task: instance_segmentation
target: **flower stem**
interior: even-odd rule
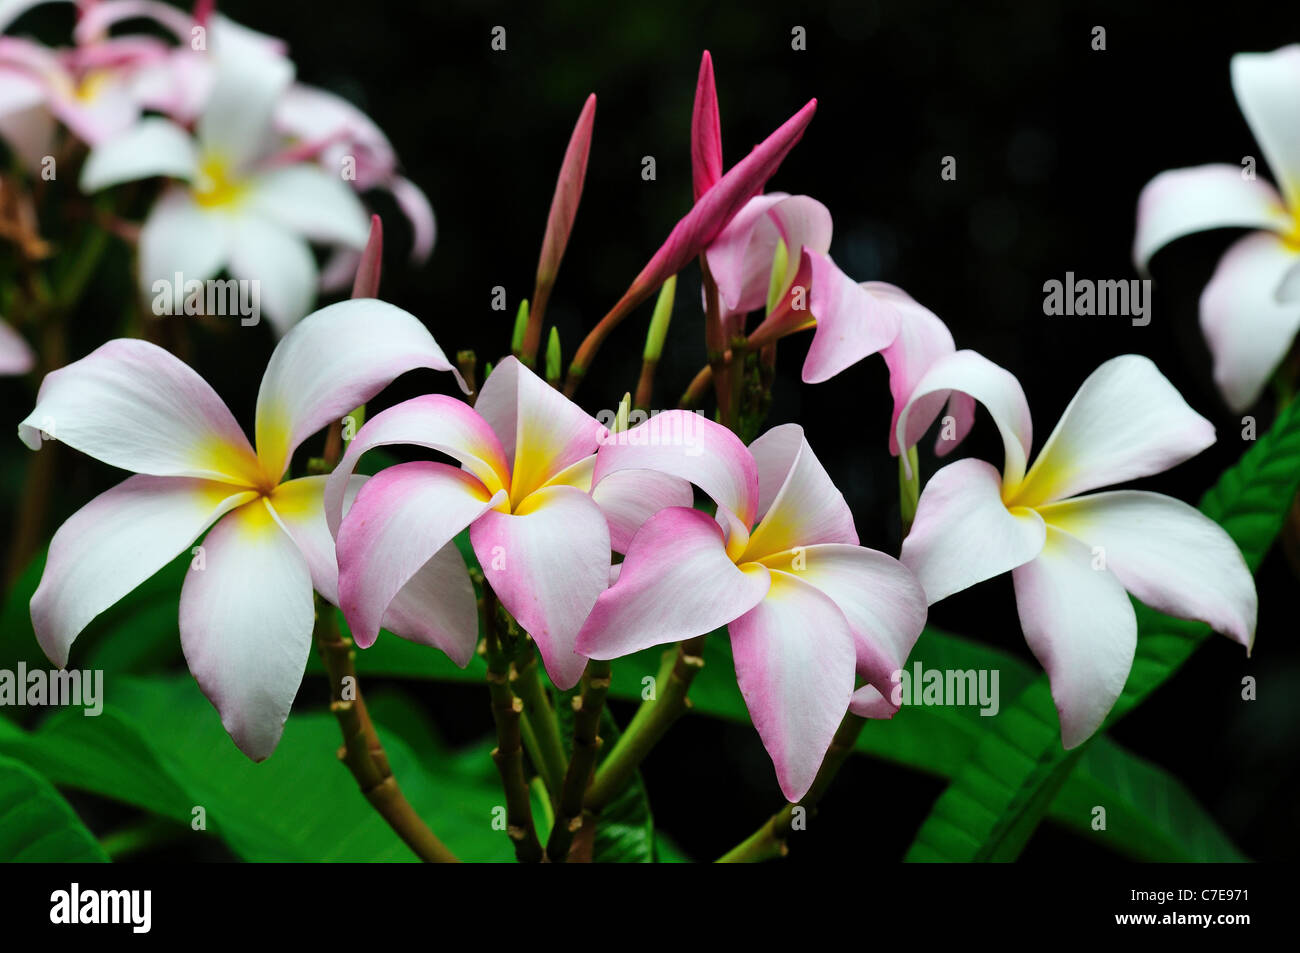
[[[555,824],[547,845],[547,856],[553,862],[566,862],[574,837],[584,824],[584,799],[600,749],[599,725],[610,683],[611,663],[594,659],[589,662],[584,676],[582,693],[573,700],[575,716],[572,753],[564,780]]]
[[[775,814],[744,841],[718,859],[717,863],[753,863],[784,857],[789,851],[787,840],[793,829],[793,822],[799,809],[812,814],[842,765],[852,751],[866,719],[849,712],[845,715],[827,751],[820,769],[810,789],[798,804],[789,803]]]
[[[534,826],[528,782],[524,773],[521,717],[525,703],[513,693],[509,681],[510,653],[504,643],[497,598],[485,581],[480,606],[486,639],[487,680],[498,743],[491,756],[497,767],[506,801],[507,833],[514,844],[517,861],[525,863],[540,862],[544,854]]]
[[[534,761],[553,800],[558,800],[565,772],[566,765],[557,716],[541,683],[536,650],[530,640],[525,647],[526,656],[522,662],[517,659],[510,680],[515,694],[522,700],[524,724],[530,728],[535,738],[536,750]]]
[[[655,682],[659,689],[654,698],[644,700],[618,741],[597,771],[586,797],[586,809],[597,813],[611,802],[622,790],[644,759],[676,720],[690,708],[690,702],[686,695],[696,675],[704,665],[702,654],[703,636],[683,642],[675,649],[664,653],[664,660]]]
[[[337,755],[353,774],[363,795],[406,844],[424,861],[439,863],[459,862],[455,856],[426,825],[407,800],[392,773],[388,760],[366,708],[357,679],[351,640],[344,638],[337,629],[333,607],[317,596],[314,637],[329,679],[331,694],[331,709],[339,723],[344,742]]]
[[[677,406],[681,409],[695,409],[703,399],[706,392],[712,384],[713,376],[713,368],[709,365],[705,365],[694,377],[686,390],[679,399]]]

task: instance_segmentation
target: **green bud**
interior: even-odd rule
[[[917,448],[913,446],[899,456],[899,480],[901,519],[904,537],[906,536],[915,517],[920,493],[920,479]],[[911,478],[906,475],[909,464],[912,472]]]
[[[529,315],[529,303],[527,299],[523,299],[520,303],[517,313],[513,329],[511,341],[511,352],[517,356],[522,352]]]
[[[612,430],[616,433],[619,433],[627,430],[629,426],[629,419],[632,401],[632,395],[626,392],[619,405]]]
[[[561,349],[558,331],[556,327],[552,325],[548,339],[545,358],[545,370],[547,381],[554,382],[559,380],[562,374],[561,361]]]
[[[676,276],[674,275],[666,280],[660,289],[647,335],[643,358],[646,362],[657,362],[661,356],[671,318],[675,298]]]

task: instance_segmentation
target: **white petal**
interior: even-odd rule
[[[124,133],[107,140],[92,149],[82,169],[79,185],[83,191],[92,192],[120,183],[158,176],[167,176],[189,180],[196,174],[197,162],[193,141],[187,132],[169,120],[150,116]]]
[[[222,55],[218,57],[216,74],[209,99],[198,121],[197,133],[204,150],[218,155],[235,167],[242,166],[268,153],[273,144],[272,115],[276,101],[288,87],[293,77],[293,65],[283,57],[240,44],[240,52],[245,55]]]
[[[306,241],[289,231],[267,220],[251,216],[241,216],[234,221],[229,269],[237,278],[259,281],[260,302],[278,333],[283,334],[311,310],[317,294],[319,277],[316,262]]]
[[[1291,208],[1300,208],[1300,99],[1295,94],[1300,85],[1300,45],[1293,44],[1269,53],[1239,53],[1231,60],[1231,79],[1238,103],[1266,157],[1270,168],[1278,180]]]
[[[342,245],[360,249],[365,246],[369,230],[369,218],[361,202],[341,177],[311,165],[296,164],[273,169],[257,175],[251,183],[247,201],[251,210],[286,229],[316,242]]]
[[[158,303],[159,295],[169,295],[172,300],[171,312],[176,313],[184,295],[184,283],[193,280],[204,281],[216,275],[225,266],[231,245],[231,230],[228,216],[221,212],[209,212],[194,202],[186,189],[170,188],[155,202],[142,228],[139,240],[139,276],[142,294]],[[166,283],[155,288],[157,281]]]

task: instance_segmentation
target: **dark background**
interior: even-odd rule
[[[301,78],[356,101],[391,136],[409,176],[426,190],[438,216],[439,238],[431,262],[415,270],[405,262],[409,233],[386,196],[374,196],[389,236],[382,296],[423,317],[447,352],[473,347],[483,362],[506,352],[515,305],[531,293],[537,253],[560,159],[584,97],[594,91],[599,101],[584,200],[548,314],[559,326],[566,359],[691,204],[689,122],[700,52],[714,54],[727,167],[814,95],[818,115],[769,188],[812,195],[828,205],[836,224],[831,253],[851,277],[896,282],[946,321],[958,341],[1013,371],[1025,385],[1040,446],[1078,385],[1102,360],[1128,351],[1148,355],[1220,433],[1219,445],[1147,486],[1192,502],[1244,451],[1239,420],[1212,388],[1209,356],[1196,322],[1196,301],[1230,235],[1185,238],[1156,258],[1153,321],[1140,329],[1122,317],[1043,316],[1042,283],[1054,278],[1130,279],[1135,200],[1143,184],[1161,170],[1259,154],[1232,96],[1227,67],[1233,52],[1270,50],[1295,40],[1294,19],[1253,6],[1251,14],[1185,4],[907,2],[806,4],[664,0],[646,4],[469,2],[272,4],[231,0],[221,8],[241,23],[287,39]],[[1180,777],[1251,858],[1288,858],[1297,851],[1300,660],[1292,607],[1296,580],[1276,550],[1260,572],[1261,617],[1254,658],[1220,636],[1203,645],[1184,670],[1113,732],[1117,740]],[[770,425],[797,420],[854,510],[864,545],[898,551],[896,464],[886,451],[890,404],[884,363],[873,357],[818,387],[798,381],[808,337],[783,341]],[[752,728],[694,719],[672,732],[645,766],[657,823],[696,859],[714,858],[781,803],[771,767]],[[901,855],[943,785],[901,768],[859,757],[846,766],[792,860],[822,860],[855,848],[889,861]],[[265,326],[254,346],[246,332],[204,332],[189,358],[247,422],[271,339]],[[1031,659],[1020,635],[1010,577],[1003,576],[933,607],[932,622]],[[684,272],[654,406],[671,407],[705,357],[695,266]],[[578,397],[589,412],[612,406],[636,381],[648,305],[611,336]],[[491,727],[486,702],[476,689],[434,685],[422,692],[449,738],[478,738]],[[1080,839],[1044,825],[1024,858],[1088,860],[1112,856]],[[60,485],[62,518],[119,475],[82,459]],[[962,452],[1000,463],[1002,449],[983,415]],[[93,297],[71,356],[80,356],[104,339]],[[391,403],[445,382],[412,374],[378,403]],[[0,392],[19,420],[32,396],[8,381]],[[16,483],[21,447],[5,450],[5,479]],[[1240,701],[1241,677],[1259,679],[1259,701]],[[508,289],[509,311],[490,310],[491,288]],[[507,27],[507,52],[489,48],[494,25]],[[641,180],[641,157],[656,157],[657,181]],[[957,158],[957,181],[940,180],[941,159]],[[807,51],[790,49],[794,25],[807,28]],[[1256,408],[1262,433],[1273,416],[1268,397]],[[1092,27],[1106,29],[1106,50],[1091,50]],[[309,682],[299,703],[325,692]]]

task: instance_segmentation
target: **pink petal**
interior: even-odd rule
[[[471,541],[485,576],[505,607],[536,642],[551,681],[562,691],[578,683],[586,664],[586,656],[575,650],[575,640],[598,596],[606,589],[610,572],[610,542],[606,519],[588,495],[572,487],[555,486],[536,491],[513,515],[491,510],[471,526]]]
[[[890,720],[897,712],[900,707],[892,702],[892,695],[883,694],[873,686],[868,684],[862,686],[856,690],[850,703],[849,710],[860,717],[881,720]]]
[[[809,305],[817,321],[814,337],[805,360],[802,376],[805,383],[818,383],[827,380],[863,358],[879,352],[891,344],[898,335],[900,320],[898,311],[845,275],[827,256],[804,249],[812,264],[812,284]]]
[[[567,246],[582,195],[596,109],[596,97],[592,93],[587,99],[575,125],[562,162],[551,204],[539,259],[536,279],[538,287],[549,286],[554,282]]]
[[[856,545],[830,543],[805,547],[800,551],[762,560],[770,569],[783,571],[818,589],[835,603],[848,621],[855,645],[858,672],[889,698],[895,684],[893,677],[904,665],[926,621],[927,607],[925,594],[915,576],[900,562],[882,553]]]
[[[434,247],[437,232],[434,211],[425,193],[409,179],[398,176],[388,181],[388,187],[394,199],[410,224],[413,234],[411,257],[413,263],[420,264],[428,259]]]
[[[671,506],[690,507],[695,496],[689,482],[667,474],[649,470],[628,470],[614,473],[605,478],[593,493],[590,486],[596,459],[594,454],[572,465],[552,479],[547,485],[569,485],[589,493],[605,515],[609,526],[612,550],[624,554],[632,538],[643,523],[658,511]]]
[[[1126,683],[1135,652],[1137,629],[1133,607],[1121,583],[1111,571],[1093,569],[1093,556],[1088,547],[1067,533],[1048,526],[1045,546],[1036,558],[1012,571],[1020,620],[1029,647],[1048,674],[1061,725],[1063,745],[1069,750],[1087,740],[1101,725]]]
[[[771,429],[749,447],[758,467],[761,519],[739,561],[757,559],[793,548],[831,542],[857,544],[858,538],[849,507],[806,441],[802,428],[792,423]]]
[[[364,649],[372,644],[395,597],[437,553],[449,545],[460,531],[505,499],[503,490],[492,496],[472,475],[445,464],[421,461],[391,466],[365,483],[338,529],[337,548],[339,571],[339,602],[357,644]],[[435,625],[432,642],[463,667],[473,654],[478,632],[475,601],[465,573],[465,584],[445,587],[446,601],[427,606],[430,622]]]
[[[397,444],[413,444],[447,454],[458,460],[493,493],[508,486],[508,470],[500,443],[487,422],[465,403],[443,395],[426,395],[406,401],[380,413],[368,421],[348,444],[342,459],[328,479],[325,494],[326,517],[331,531],[336,536],[344,512],[345,494],[360,457],[367,451],[376,447]]]
[[[35,356],[23,337],[7,323],[0,321],[0,375],[21,375],[31,370],[35,363]]]
[[[594,453],[607,430],[578,406],[510,355],[497,365],[483,385],[474,408],[488,423],[499,438],[511,468],[511,498],[516,504],[569,466]]]
[[[673,410],[654,415],[643,423],[624,432],[609,435],[599,449],[593,480],[597,487],[608,474],[624,470],[657,470],[695,484],[718,503],[730,509],[749,527],[757,514],[758,478],[753,457],[740,440],[728,429],[698,414],[680,410]]]
[[[314,313],[290,331],[272,353],[259,390],[256,421],[257,447],[269,475],[277,478],[286,471],[291,455],[304,439],[366,402],[403,373],[419,367],[451,372],[463,386],[462,380],[424,325],[410,313],[375,299],[357,299],[333,304]]]
[[[1270,233],[1260,232],[1242,237],[1228,249],[1200,297],[1200,324],[1212,354],[1214,380],[1231,410],[1243,412],[1257,401],[1273,373],[1289,351],[1300,327],[1300,303],[1280,301],[1277,296],[1288,272],[1300,264],[1300,250]]]
[[[1162,472],[1201,452],[1214,443],[1214,425],[1191,409],[1179,393],[1148,358],[1137,355],[1123,355],[1104,362],[1084,382],[1059,421],[1022,484],[1008,500],[1008,505],[1034,505],[1064,499],[1085,491]]]
[[[1241,166],[1212,164],[1160,173],[1145,186],[1138,200],[1137,225],[1133,251],[1135,266],[1144,273],[1153,254],[1169,242],[1186,235],[1211,229],[1230,227],[1262,228],[1282,232],[1291,230],[1290,218],[1276,190],[1263,179],[1245,179]]]
[[[260,499],[242,507],[219,522],[204,540],[205,568],[191,571],[182,587],[179,622],[181,641],[187,664],[202,689],[221,715],[222,723],[240,750],[257,762],[273,752],[301,682],[311,645],[314,617],[311,577],[305,560],[292,539],[280,528]]]
[[[124,597],[188,547],[209,526],[228,511],[255,498],[252,491],[210,481],[175,477],[133,476],[90,501],[60,526],[52,538],[42,578],[31,601],[31,615],[36,638],[51,661],[60,667],[66,666],[72,642],[91,620]]]
[[[1143,491],[1112,491],[1043,506],[1040,513],[1049,526],[1059,528],[1092,547],[1101,547],[1105,563],[1127,590],[1152,607],[1176,617],[1202,621],[1250,649],[1254,640],[1258,603],[1253,577],[1236,545],[1222,527],[1191,506],[1167,496]]]
[[[737,680],[754,724],[774,764],[781,789],[788,802],[798,802],[809,790],[854,692],[855,647],[847,620],[832,600],[821,591],[791,575],[773,571],[769,593],[757,606],[729,624]]]
[[[661,511],[647,521],[633,539],[615,584],[600,595],[577,639],[577,650],[592,658],[612,659],[652,646],[680,641],[713,631],[749,611],[765,596],[769,585],[767,570],[757,564],[742,572],[725,552],[722,531],[710,516],[693,509],[673,507]]]
[[[974,351],[962,350],[936,361],[917,384],[897,420],[895,431],[900,447],[905,450],[915,445],[937,414],[937,408],[956,391],[981,402],[990,413],[1001,435],[1005,454],[1004,478],[1007,485],[1014,487],[1023,479],[1032,441],[1032,424],[1026,398],[1019,382],[1011,373]]]
[[[136,339],[117,339],[102,345],[89,355],[45,376],[34,409],[19,425],[19,436],[30,449],[39,449],[43,431],[55,439],[114,467],[159,476],[186,476],[252,485],[262,482],[262,473],[249,443],[225,404],[195,370],[158,346]]]
[[[694,196],[696,201],[715,184],[722,174],[723,163],[719,112],[712,60],[707,49],[702,56],[692,114],[691,149]]]
[[[1012,514],[1001,500],[1002,485],[995,467],[970,457],[944,467],[932,476],[922,491],[911,530],[902,545],[901,561],[916,577],[931,604],[983,581],[1025,564],[1041,551],[1045,532],[1043,521],[1033,510],[1023,508]]]
[[[710,245],[707,253],[710,269],[716,279],[722,301],[727,311],[745,313],[765,307],[771,283],[771,273],[778,242],[784,242],[789,256],[785,287],[790,285],[790,274],[799,266],[801,250],[823,253],[829,248],[833,227],[830,213],[823,204],[807,196],[770,193],[752,198]]]
[[[278,485],[268,499],[273,515],[298,546],[308,565],[314,589],[333,605],[338,606],[338,567],[335,542],[325,516],[324,498],[327,476],[315,475],[286,481]],[[350,477],[345,498],[345,509],[351,505],[367,478],[355,475]]]

